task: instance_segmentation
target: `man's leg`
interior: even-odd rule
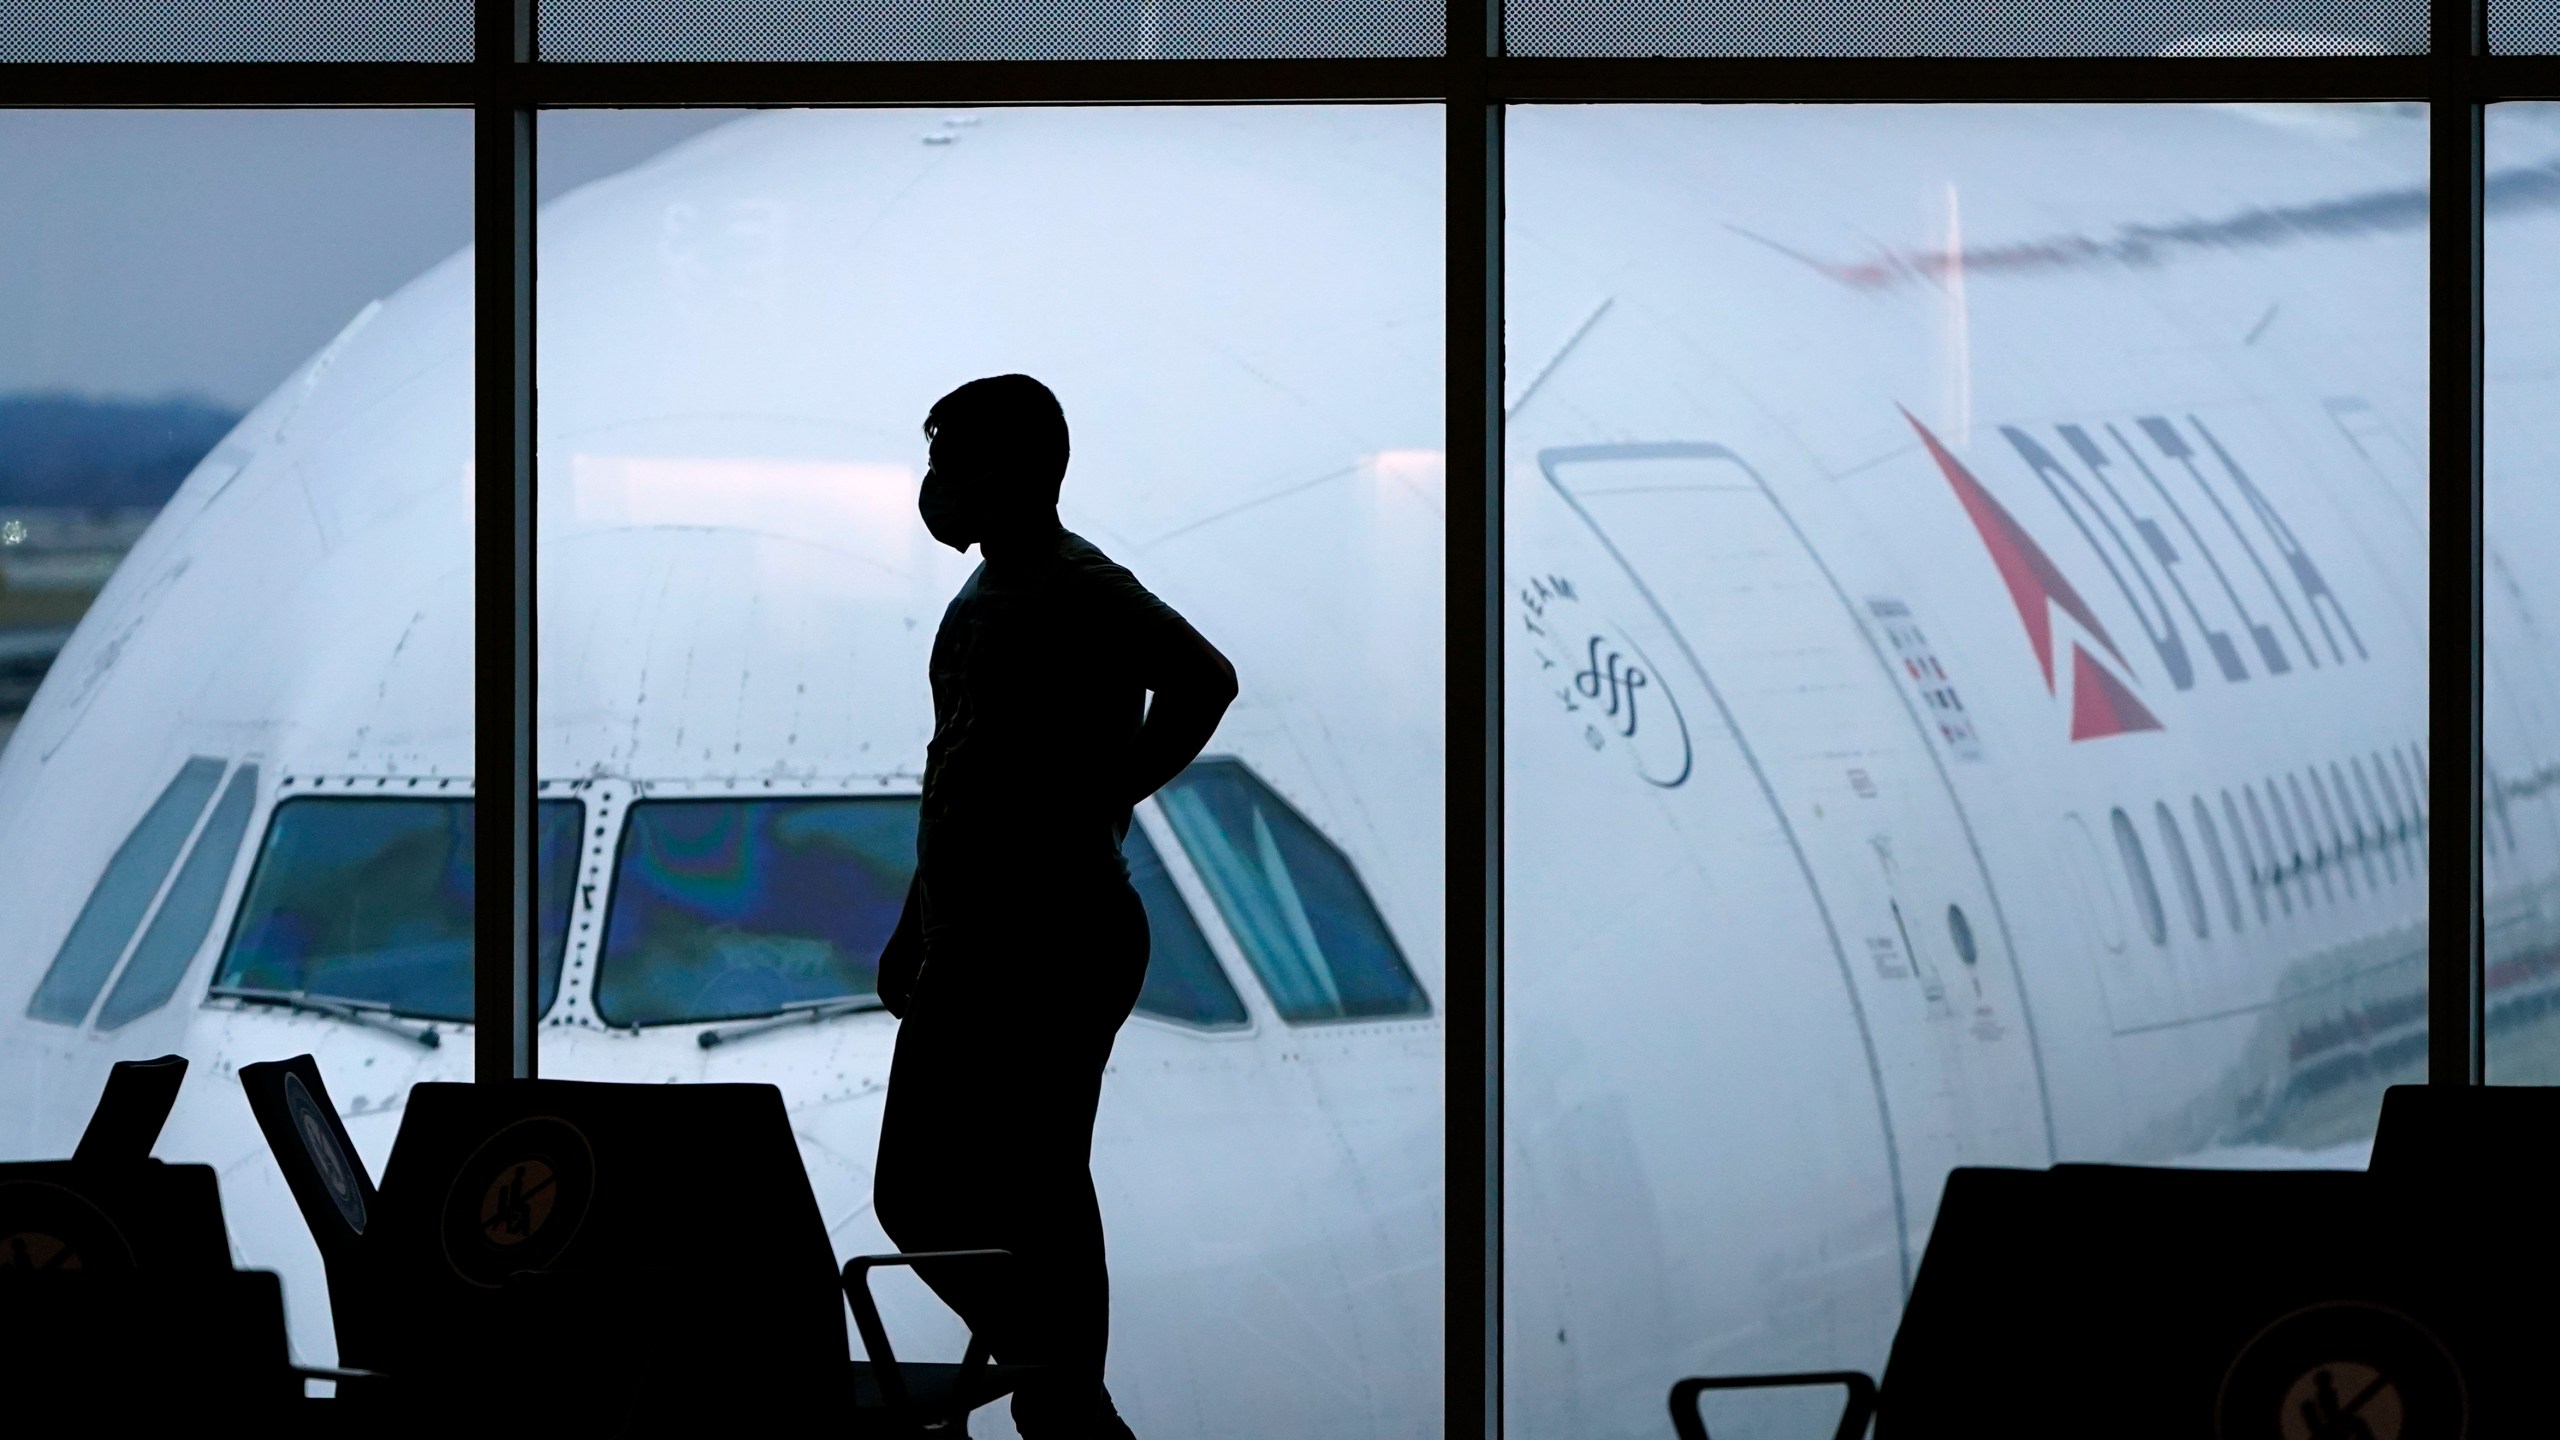
[[[1013,1249],[1018,1238],[1009,1232],[1013,1209],[1005,1202],[1010,1185],[1002,1097],[991,1089],[987,1026],[975,1017],[920,1010],[902,1021],[893,1058],[874,1178],[874,1212],[893,1242],[903,1251],[993,1248]],[[1021,1345],[1015,1331],[1018,1276],[979,1266],[926,1266],[918,1274],[1001,1356]]]

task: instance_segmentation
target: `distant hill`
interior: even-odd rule
[[[237,422],[240,413],[195,400],[114,400],[58,394],[0,395],[0,507],[104,508],[163,505],[189,471]]]

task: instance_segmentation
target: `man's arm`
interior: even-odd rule
[[[1141,666],[1140,675],[1153,696],[1132,747],[1125,787],[1125,802],[1134,806],[1172,779],[1200,753],[1238,692],[1237,674],[1228,659],[1178,615],[1167,609],[1152,627]]]

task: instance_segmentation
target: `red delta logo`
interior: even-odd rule
[[[2050,694],[2056,689],[2054,610],[2059,609],[2113,661],[2113,668],[2101,663],[2076,636],[2071,639],[2071,740],[2078,741],[2163,728],[2162,724],[2132,691],[2128,661],[2079,593],[2020,524],[1925,426],[1904,409],[1904,415],[1949,483],[1984,542],[2021,618]]]

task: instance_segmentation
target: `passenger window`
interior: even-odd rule
[[[2399,767],[2403,790],[2407,793],[2417,832],[2423,842],[2428,822],[2426,769],[2423,752],[2410,746],[2397,748],[2392,753],[2395,764]],[[2415,754],[2415,774],[2411,773],[2411,757]]]
[[[2341,881],[2351,898],[2358,893],[2355,867],[2350,861],[2349,828],[2341,825],[2339,818],[2344,796],[2333,797],[2316,766],[2306,768],[2311,793],[2317,804],[2317,812],[2330,837],[2330,851]],[[2368,859],[2367,881],[2374,881]]]
[[[2267,896],[2273,880],[2252,847],[2248,829],[2232,792],[2226,789],[2221,794],[2225,818],[2248,880],[2259,923],[2263,925],[2270,923],[2272,918]],[[2272,865],[2271,851],[2266,864]]]
[[[66,1025],[81,1023],[121,957],[220,780],[225,766],[221,759],[199,756],[189,758],[137,823],[107,863],[31,999],[26,1012],[31,1018]]]
[[[2331,781],[2354,829],[2358,852],[2363,856],[2368,883],[2374,883],[2377,856],[2388,880],[2396,884],[2398,877],[2398,862],[2385,843],[2387,835],[2375,796],[2363,773],[2361,763],[2352,759],[2361,792],[2360,796],[2350,791],[2345,768],[2333,761],[2330,766]],[[2366,819],[2369,815],[2373,818],[2369,833]]]
[[[2213,871],[2226,914],[2226,924],[2236,934],[2244,929],[2244,915],[2231,867],[2209,808],[2201,796],[2192,796],[2191,813]]]
[[[2167,933],[2164,909],[2138,832],[2122,808],[2112,810],[2112,825],[2135,904],[2149,938],[2155,945],[2165,946]]]
[[[432,1020],[468,1022],[473,1014],[475,811],[469,799],[306,796],[276,806],[213,990],[253,1000],[305,994]],[[538,805],[539,999],[546,1011],[556,994],[577,868],[582,806],[575,801],[543,801]]]
[[[2293,911],[2293,898],[2286,886],[2287,879],[2298,879],[2302,868],[2299,852],[2293,843],[2290,824],[2285,819],[2280,800],[2275,805],[2276,818],[2282,825],[2284,844],[2279,848],[2254,785],[2244,784],[2243,791],[2262,851],[2267,856],[2266,867],[2275,884],[2277,894],[2285,916],[2290,917]]]
[[[2300,834],[2310,849],[2312,869],[2321,886],[2323,898],[2336,900],[2336,888],[2330,876],[2329,851],[2323,846],[2318,826],[2308,799],[2297,775],[2288,773],[2284,778],[2291,797],[2293,810],[2300,823]],[[2285,808],[2279,800],[2277,807],[2280,818],[2284,814]]]
[[[914,796],[650,801],[631,807],[620,850],[594,994],[597,1014],[609,1024],[634,1026],[724,1020],[772,1014],[788,1006],[876,993],[877,960],[899,917],[914,869],[918,806]]]
[[[1423,1014],[1430,1007],[1348,859],[1238,761],[1221,759],[1197,762],[1164,789],[1162,810],[1281,1015],[1292,1022]]]
[[[2165,802],[2155,802],[2155,823],[2161,835],[2182,902],[2189,917],[2196,939],[2209,938],[2209,924],[2199,881],[2182,833],[2172,812]]]
[[[161,1007],[170,999],[212,927],[255,804],[258,766],[245,764],[235,769],[172,885],[102,1007],[96,1022],[100,1030],[113,1030]]]
[[[2392,823],[2392,836],[2394,843],[2400,846],[2409,846],[2413,839],[2413,829],[2390,768],[2377,752],[2373,772],[2387,804]],[[2356,762],[2362,775],[2362,759]]]
[[[1123,845],[1131,881],[1146,910],[1150,934],[1148,969],[1136,1007],[1141,1012],[1206,1028],[1227,1028],[1246,1024],[1247,1013],[1142,827],[1132,826]]]

